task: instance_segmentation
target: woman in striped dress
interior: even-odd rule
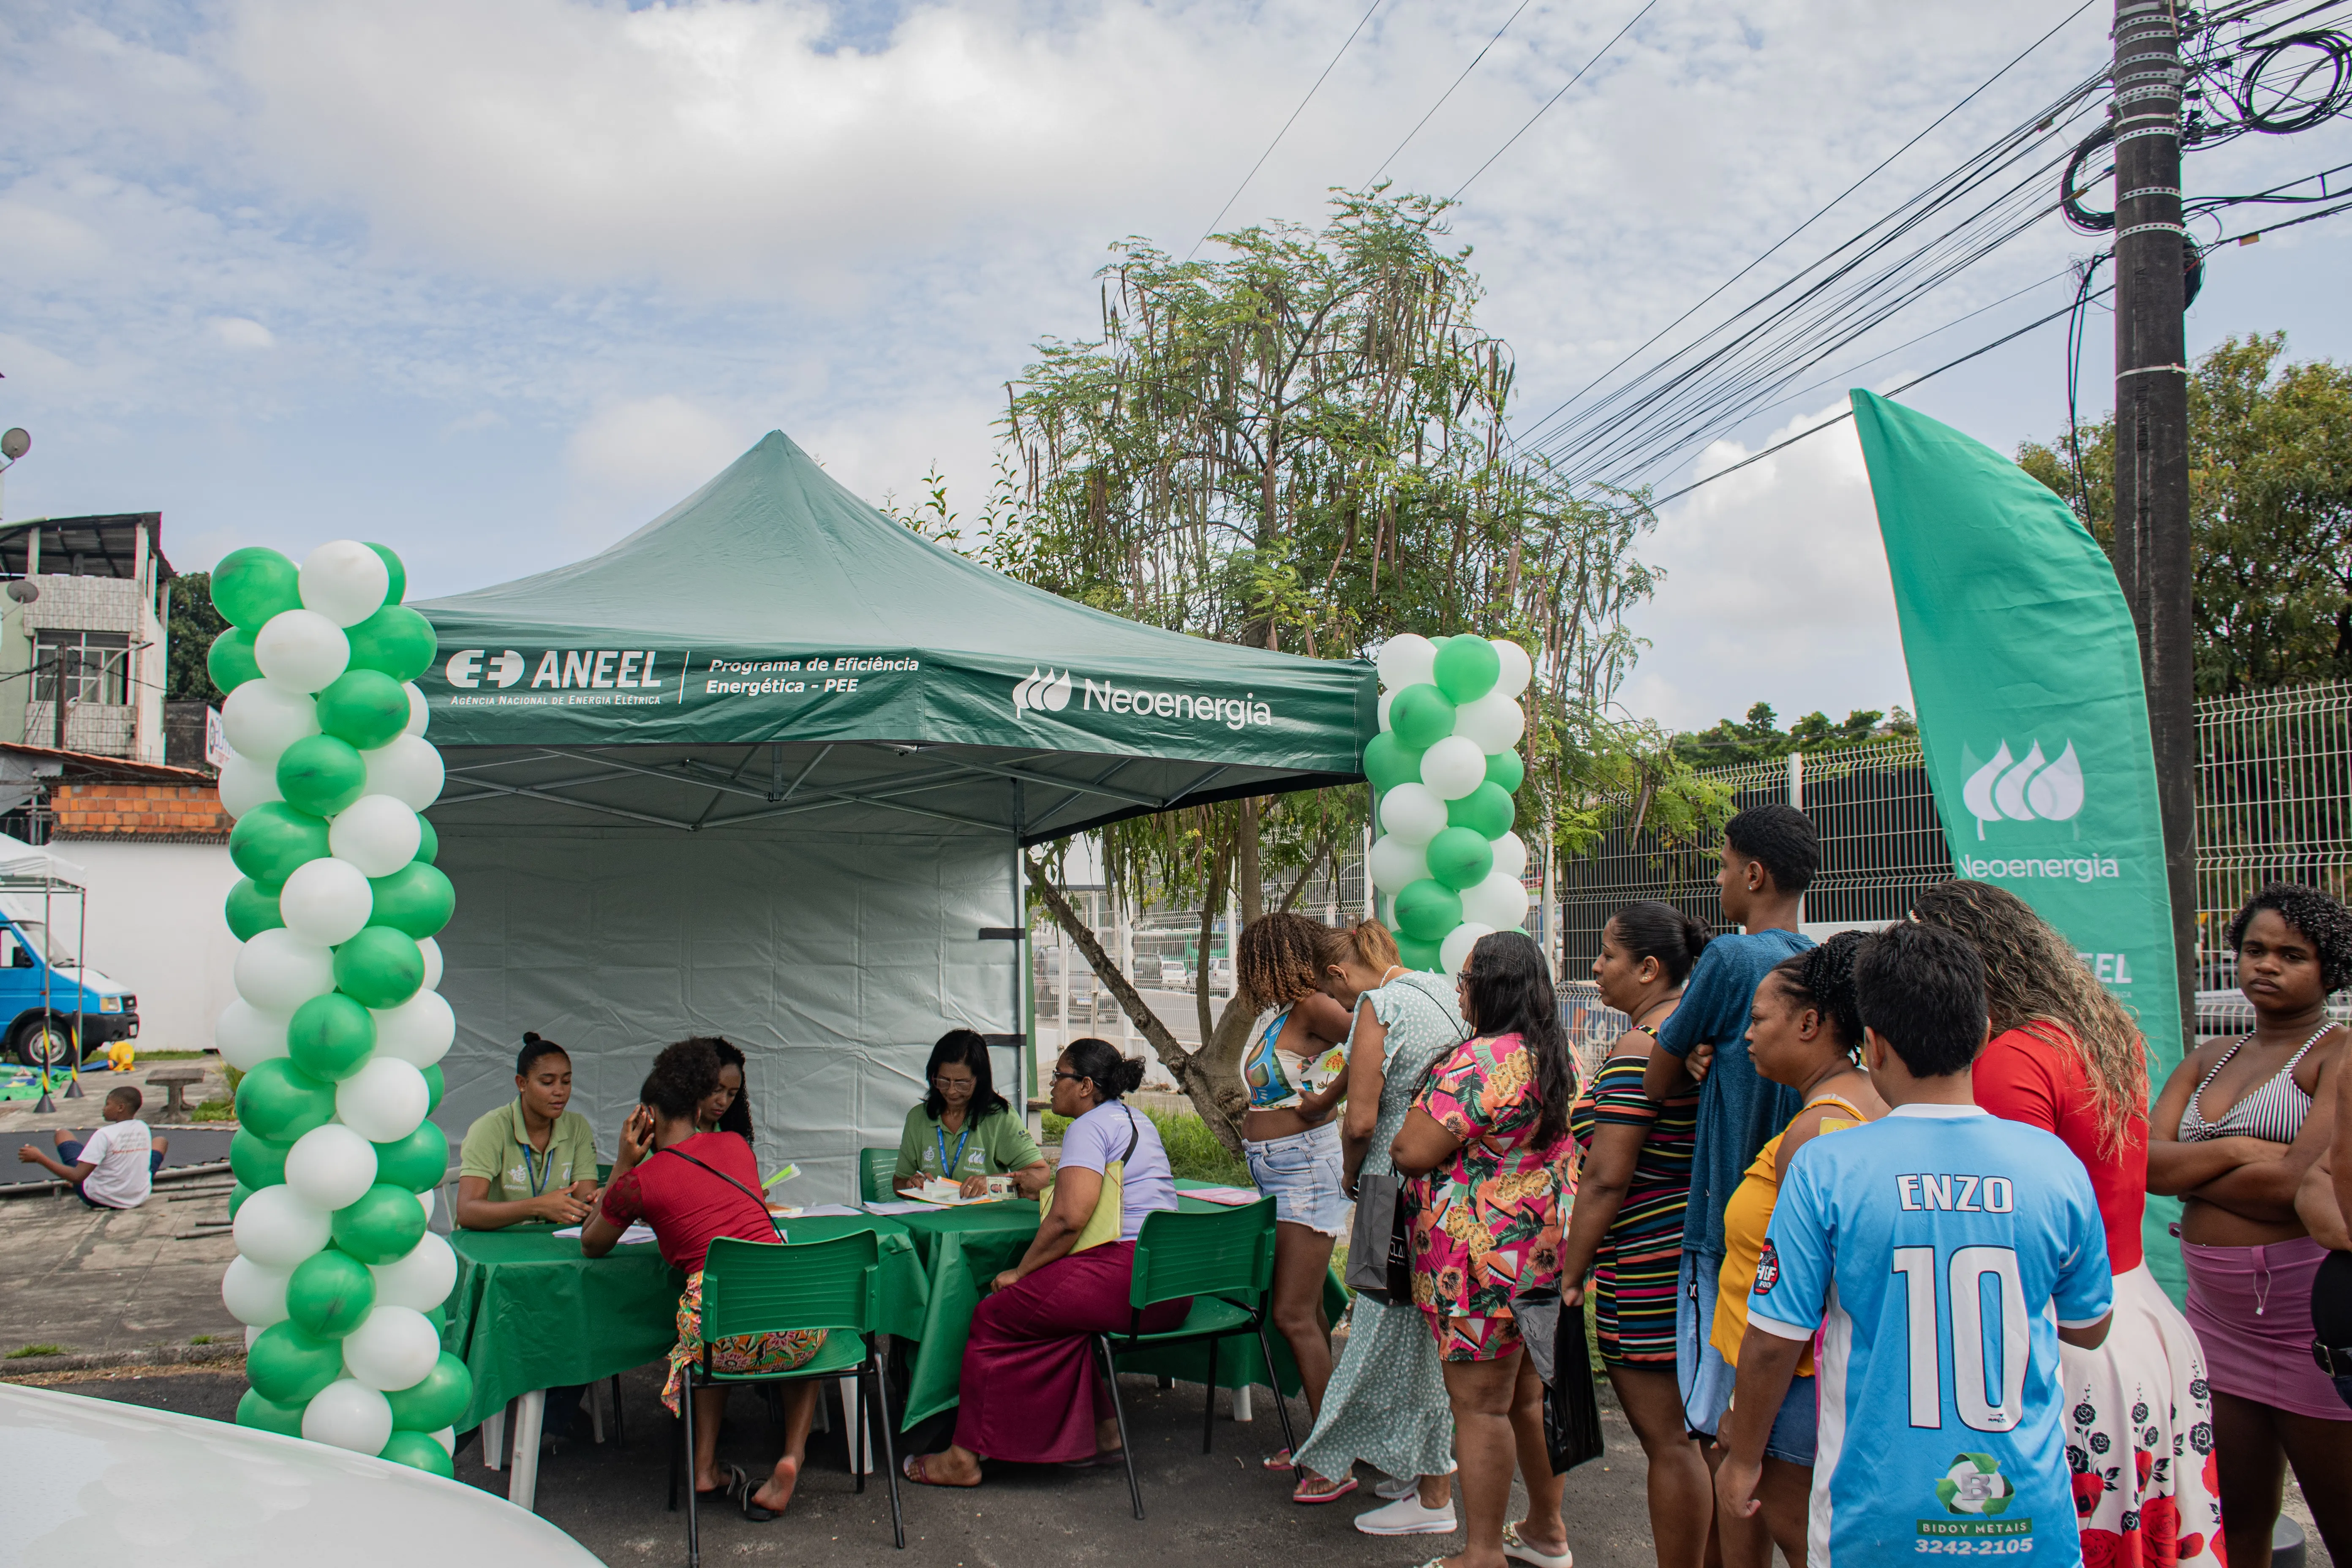
[[[1675,1011],[1685,981],[1709,937],[1701,922],[1664,902],[1642,900],[1619,910],[1605,926],[1593,973],[1602,1001],[1627,1015],[1633,1026],[1617,1042],[1571,1112],[1570,1127],[1581,1153],[1570,1229],[1561,1251],[1562,1301],[1589,1300],[1604,1370],[1648,1458],[1648,1502],[1660,1568],[1690,1568],[1702,1561],[1714,1509],[1708,1470],[1685,1426],[1675,1372],[1675,1291],[1696,1123],[1697,1090],[1660,1104],[1643,1094],[1643,1079],[1658,1026]]]

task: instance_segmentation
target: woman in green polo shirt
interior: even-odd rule
[[[585,1118],[566,1109],[572,1091],[572,1065],[562,1047],[528,1031],[517,1059],[517,1100],[486,1113],[470,1125],[461,1146],[458,1191],[453,1219],[462,1228],[488,1231],[531,1220],[574,1226],[584,1219],[599,1187],[593,1128]]]
[[[987,1043],[979,1033],[957,1028],[941,1037],[931,1051],[926,1072],[928,1097],[908,1113],[894,1176],[894,1187],[902,1193],[917,1189],[927,1178],[956,1181],[966,1197],[982,1195],[989,1175],[1009,1174],[1021,1195],[1036,1196],[1051,1180],[1051,1172],[1020,1117],[993,1087]]]

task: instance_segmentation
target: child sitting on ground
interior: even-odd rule
[[[110,1091],[103,1105],[104,1123],[85,1142],[72,1140],[66,1129],[55,1132],[56,1154],[53,1158],[27,1143],[17,1152],[20,1162],[41,1165],[57,1178],[71,1183],[85,1204],[94,1208],[128,1209],[138,1207],[151,1194],[152,1175],[161,1166],[168,1148],[168,1138],[153,1137],[137,1114],[143,1102],[140,1089],[126,1085]]]

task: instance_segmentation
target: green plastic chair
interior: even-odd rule
[[[1273,1199],[1212,1213],[1156,1211],[1146,1217],[1136,1242],[1130,1299],[1133,1316],[1128,1333],[1097,1335],[1097,1345],[1110,1389],[1136,1519],[1146,1517],[1117,1384],[1117,1359],[1120,1354],[1190,1342],[1210,1342],[1211,1372],[1204,1381],[1203,1453],[1212,1451],[1216,1385],[1214,1368],[1217,1343],[1228,1338],[1255,1334],[1287,1447],[1297,1448],[1286,1402],[1281,1396],[1266,1332],[1276,1249],[1276,1213]],[[1191,1296],[1192,1303],[1184,1322],[1170,1331],[1145,1333],[1139,1329],[1144,1310],[1153,1304]]]
[[[871,1431],[878,1436],[889,1493],[895,1546],[903,1550],[905,1542],[887,1383],[878,1342],[881,1293],[877,1236],[867,1229],[824,1241],[795,1244],[716,1238],[709,1245],[704,1268],[701,1321],[704,1353],[682,1380],[680,1434],[687,1462],[688,1566],[698,1568],[698,1518],[690,1469],[695,1391],[741,1383],[774,1384],[856,1374]],[[711,1342],[743,1335],[819,1329],[827,1331],[826,1342],[806,1364],[780,1373],[728,1373],[711,1366]],[[856,1434],[847,1433],[856,1491],[865,1490],[865,1474],[857,1466]],[[671,1508],[677,1508],[677,1472],[672,1471]]]
[[[860,1197],[862,1202],[877,1202],[894,1199],[897,1195],[892,1184],[898,1153],[897,1146],[880,1147],[861,1147],[858,1157]]]

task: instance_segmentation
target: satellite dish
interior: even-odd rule
[[[29,449],[31,443],[29,434],[21,427],[12,427],[0,434],[0,457],[11,462],[22,458]]]
[[[8,597],[21,604],[28,604],[39,598],[40,591],[37,584],[28,579],[20,579],[7,583],[5,591]]]

